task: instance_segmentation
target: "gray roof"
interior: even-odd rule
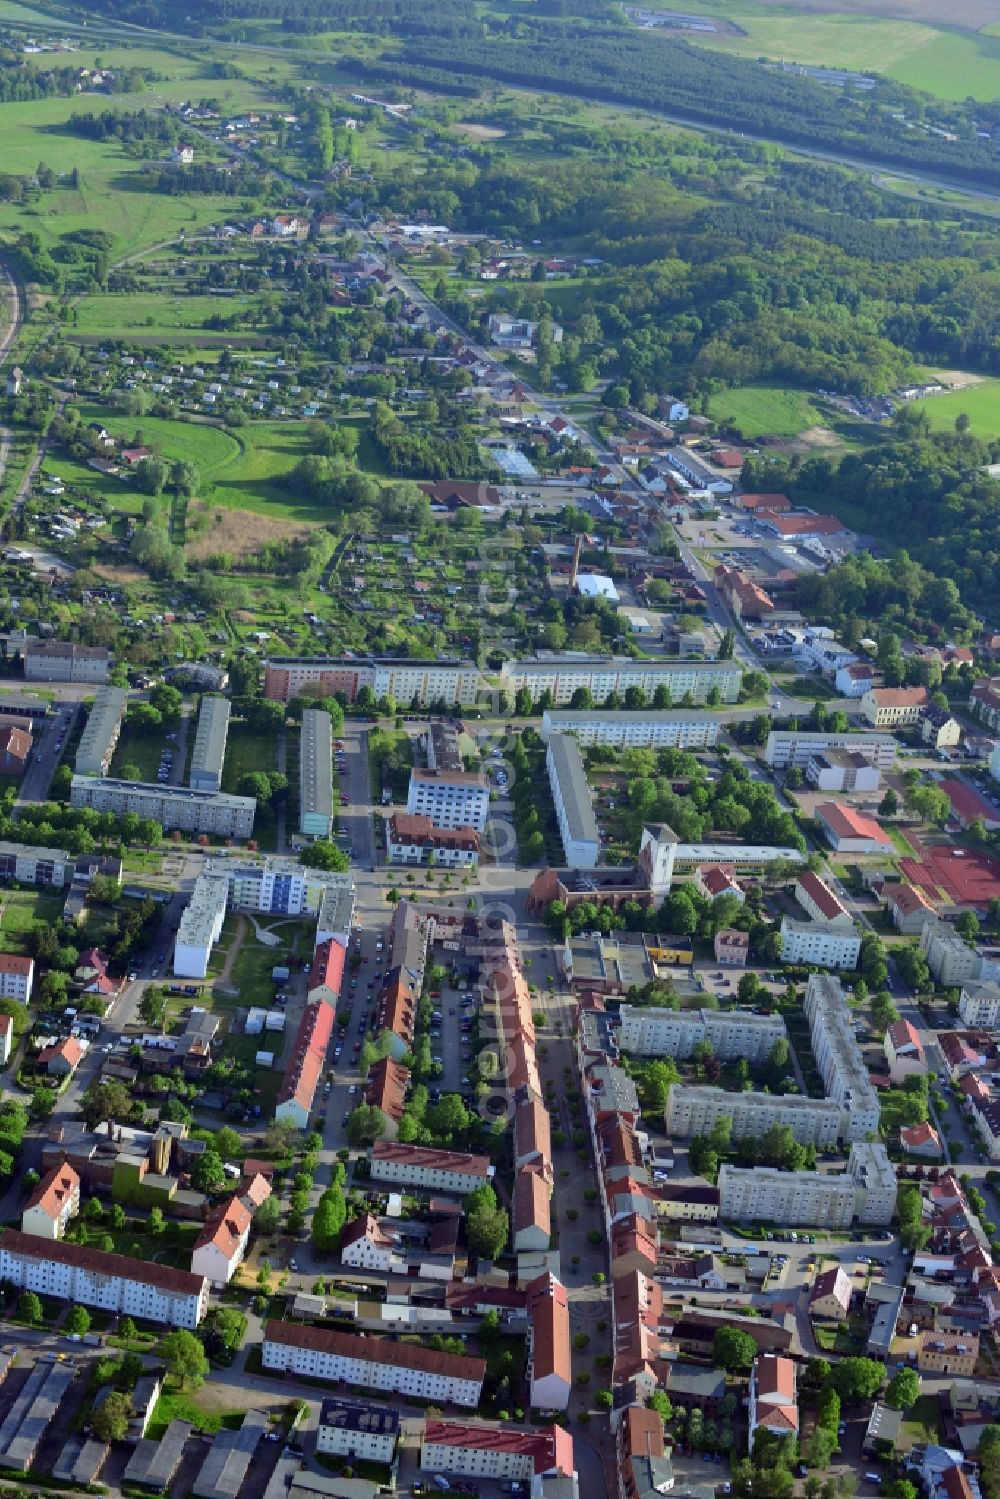
[[[73,775],[71,790],[79,786],[86,791],[96,791],[103,788],[128,794],[134,797],[151,796],[166,802],[172,801],[212,803],[242,809],[256,810],[256,798],[202,790],[167,784],[134,782],[112,777],[93,779]]]
[[[319,1426],[334,1426],[343,1430],[384,1436],[398,1435],[400,1428],[400,1417],[398,1411],[380,1406],[361,1405],[331,1398],[323,1400],[319,1421]]]
[[[230,713],[230,702],[225,697],[206,695],[202,697],[196,734],[189,769],[189,780],[192,785],[212,782],[216,788],[220,787],[226,748]]]
[[[329,713],[315,709],[304,709],[302,717],[300,744],[300,821],[312,814],[328,819],[332,818],[332,722]]]
[[[263,1499],[288,1499],[289,1489],[293,1479],[297,1476],[301,1459],[298,1455],[291,1455],[281,1454],[278,1459],[270,1480],[264,1492]]]
[[[123,1482],[163,1492],[169,1486],[182,1459],[185,1445],[193,1430],[192,1423],[180,1420],[172,1420],[160,1440],[144,1438],[138,1442],[124,1472]]]
[[[714,1369],[707,1369],[697,1365],[680,1362],[669,1362],[667,1368],[667,1375],[664,1386],[667,1392],[700,1397],[704,1399],[721,1398],[725,1395],[726,1383],[724,1374]]]
[[[102,774],[104,760],[117,733],[127,704],[127,692],[122,688],[104,685],[97,693],[78,746],[75,761],[76,772],[83,774]]]
[[[93,1439],[83,1439],[73,1436],[67,1443],[53,1469],[53,1477],[75,1487],[85,1487],[96,1481],[110,1452],[110,1447],[106,1444]]]
[[[32,1368],[25,1383],[0,1426],[0,1466],[25,1472],[34,1460],[38,1447],[60,1404],[74,1379],[76,1371],[73,1366],[40,1360]]]
[[[199,1499],[236,1499],[246,1478],[251,1462],[268,1424],[268,1416],[264,1411],[252,1410],[246,1413],[242,1426],[236,1430],[222,1430],[216,1434],[191,1491]]]
[[[551,734],[548,745],[548,757],[552,773],[557,781],[570,835],[574,841],[592,842],[599,847],[600,836],[578,742],[572,735]]]

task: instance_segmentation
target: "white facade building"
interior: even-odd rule
[[[33,986],[34,970],[34,960],[30,957],[16,954],[0,953],[0,997],[15,1000],[24,1005],[29,1003]]]
[[[161,1265],[60,1241],[54,1242],[15,1230],[8,1230],[0,1242],[0,1278],[21,1290],[29,1290],[65,1303],[75,1303],[172,1327],[194,1330],[207,1312],[209,1301],[209,1284],[206,1278]]]
[[[226,913],[230,889],[229,880],[213,873],[202,873],[196,880],[189,902],[183,913],[177,931],[173,957],[173,972],[175,977],[206,978],[211,949],[221,935]]]
[[[982,982],[970,980],[962,985],[959,1000],[959,1014],[963,1023],[970,1026],[992,1028],[1000,1025],[1000,985],[994,982]]]
[[[427,816],[437,826],[449,829],[472,827],[478,834],[483,832],[487,822],[489,806],[489,786],[484,776],[470,772],[436,771],[414,769],[411,773],[407,801],[407,813]]]
[[[897,1177],[883,1145],[853,1143],[846,1172],[836,1174],[817,1171],[788,1172],[762,1167],[743,1169],[724,1163],[719,1172],[720,1214],[722,1218],[835,1229],[848,1229],[855,1221],[867,1225],[888,1225],[895,1209]]]
[[[834,969],[853,969],[857,966],[861,943],[860,934],[839,924],[815,921],[804,922],[794,921],[785,916],[782,920],[780,930],[782,941],[782,961],[791,964],[799,963]]]
[[[841,1107],[833,1100],[818,1100],[800,1096],[752,1092],[728,1092],[720,1088],[674,1084],[669,1091],[665,1122],[667,1135],[685,1137],[710,1133],[716,1121],[723,1117],[731,1122],[733,1138],[759,1138],[775,1125],[789,1126],[799,1143],[821,1147],[835,1144],[839,1137],[842,1115]]]
[[[400,1432],[400,1417],[397,1411],[381,1406],[365,1406],[333,1398],[322,1401],[316,1433],[316,1450],[326,1455],[340,1456],[384,1464],[392,1462]]]
[[[897,747],[896,739],[890,734],[870,733],[809,732],[789,729],[775,729],[770,732],[764,750],[764,763],[777,769],[796,767],[805,770],[811,757],[819,751],[846,749],[859,754],[882,770],[890,770],[895,762]]]
[[[546,756],[546,767],[567,865],[579,869],[593,869],[600,863],[600,835],[593,807],[579,746],[575,738],[567,734],[552,734],[549,738]]]
[[[481,1359],[432,1350],[421,1346],[285,1322],[269,1321],[265,1324],[262,1362],[265,1370],[290,1372],[299,1376],[388,1391],[439,1404],[450,1403],[476,1409],[481,1398],[486,1363]]]
[[[767,1057],[776,1040],[787,1038],[785,1023],[781,1015],[758,1015],[744,1011],[702,1010],[676,1011],[623,1004],[620,1010],[621,1026],[618,1046],[628,1054],[689,1058],[700,1041],[709,1040],[718,1060],[734,1060],[741,1057],[756,1060]]]
[[[230,703],[225,697],[206,695],[202,698],[189,771],[189,785],[198,791],[219,792],[221,788],[230,715]]]
[[[254,798],[230,795],[225,793],[200,792],[190,788],[74,775],[71,782],[70,802],[74,808],[89,807],[100,812],[109,812],[119,816],[127,812],[159,822],[165,830],[174,829],[196,833],[214,833],[224,837],[249,838],[252,834],[256,802]]]
[[[371,1179],[417,1188],[426,1191],[442,1192],[464,1197],[491,1179],[494,1171],[487,1157],[381,1140],[375,1143],[370,1156]]]
[[[624,747],[671,747],[694,750],[713,747],[718,741],[719,719],[695,710],[637,710],[633,711],[601,710],[546,710],[542,715],[541,738],[547,742],[551,734],[573,734],[582,746],[607,745]]]
[[[808,978],[804,1007],[809,1024],[814,1055],[828,1096],[839,1104],[844,1112],[841,1133],[846,1140],[863,1141],[867,1135],[877,1135],[880,1121],[879,1101],[851,1025],[851,1013],[839,981],[831,976],[813,974]]]
[[[717,689],[722,702],[732,703],[737,700],[742,681],[742,668],[735,662],[691,662],[636,659],[628,657],[596,657],[571,653],[562,655],[539,653],[536,657],[506,661],[501,674],[505,690],[514,694],[522,688],[529,689],[535,702],[548,690],[556,707],[568,705],[577,689],[588,689],[597,701],[604,701],[612,691],[623,696],[629,687],[637,687],[652,699],[658,686],[664,686],[675,703],[689,696],[695,702],[705,702],[713,689]]]

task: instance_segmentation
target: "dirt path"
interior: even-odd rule
[[[238,914],[236,931],[227,953],[223,968],[215,980],[216,983],[228,983],[236,959],[244,942],[248,928],[248,924],[244,916]]]

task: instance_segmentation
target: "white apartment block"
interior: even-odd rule
[[[600,836],[579,745],[571,734],[552,734],[549,739],[546,756],[546,766],[566,862],[569,867],[579,869],[594,869],[600,861]]]
[[[106,775],[117,743],[126,709],[128,694],[124,689],[105,685],[97,692],[76,752],[74,767],[78,774],[100,776]]]
[[[618,1045],[624,1053],[652,1056],[690,1057],[700,1041],[709,1040],[715,1055],[721,1062],[745,1057],[752,1061],[766,1058],[776,1040],[787,1037],[784,1019],[779,1015],[758,1015],[742,1011],[706,1010],[676,1011],[623,1005],[620,1010],[621,1026]]]
[[[70,804],[75,808],[86,807],[119,815],[130,813],[159,822],[165,830],[174,829],[195,833],[214,833],[224,837],[249,838],[252,834],[256,802],[254,798],[200,791],[182,787],[74,775],[71,782]]]
[[[809,1022],[813,1053],[828,1096],[839,1104],[844,1112],[842,1135],[846,1140],[859,1141],[878,1132],[880,1115],[878,1099],[851,1025],[851,1014],[839,981],[831,976],[813,974],[807,982],[804,1009]]]
[[[814,921],[803,922],[790,920],[786,915],[782,920],[780,930],[782,941],[782,961],[791,964],[804,964],[833,969],[856,969],[861,943],[860,933],[833,923]]]
[[[448,1193],[464,1197],[491,1179],[493,1170],[487,1157],[379,1140],[374,1146],[370,1155],[371,1179],[431,1191]]]
[[[970,1026],[980,1026],[990,1028],[1000,1025],[1000,985],[993,982],[979,982],[971,980],[962,985],[959,1001],[959,1014],[963,1023]]]
[[[865,1225],[888,1225],[895,1209],[897,1184],[895,1171],[882,1144],[853,1143],[846,1172],[836,1174],[821,1172],[785,1172],[771,1168],[737,1168],[724,1163],[719,1172],[720,1218],[846,1230],[856,1221]]]
[[[858,753],[880,770],[891,769],[895,761],[897,746],[896,741],[891,734],[871,733],[808,732],[789,729],[775,729],[770,732],[764,750],[764,763],[777,769],[796,767],[805,770],[814,753],[830,749],[847,749]]]
[[[595,710],[546,710],[542,715],[541,738],[547,742],[551,734],[573,734],[582,746],[607,745],[625,748],[636,747],[668,747],[689,750],[712,748],[718,741],[719,721],[707,714],[690,710],[637,710],[633,711]]]
[[[652,699],[658,686],[665,686],[675,703],[689,696],[695,702],[705,702],[713,689],[717,688],[722,702],[732,703],[737,700],[742,680],[742,670],[736,662],[655,661],[621,657],[592,657],[581,654],[549,655],[541,652],[537,657],[506,661],[501,673],[503,687],[512,694],[526,687],[536,702],[548,690],[556,707],[569,704],[577,689],[589,689],[596,701],[604,701],[612,691],[623,696],[629,687],[637,687]]]
[[[60,1241],[54,1242],[15,1230],[7,1230],[0,1242],[0,1279],[17,1287],[67,1303],[75,1303],[168,1326],[194,1331],[208,1310],[209,1282],[203,1277],[161,1265]]]
[[[189,902],[182,915],[177,931],[172,964],[174,977],[206,978],[211,949],[221,935],[227,909],[230,887],[227,878],[210,872],[203,872],[196,880]]]
[[[714,1087],[673,1084],[669,1092],[665,1120],[666,1133],[684,1137],[709,1133],[719,1118],[730,1119],[733,1138],[759,1138],[775,1125],[790,1127],[796,1140],[802,1144],[820,1147],[836,1144],[840,1134],[842,1111],[839,1104],[831,1100],[816,1100],[801,1096],[751,1092],[728,1092]]]
[[[483,832],[487,822],[489,806],[489,787],[484,775],[469,772],[436,771],[413,769],[410,776],[407,804],[407,813],[426,816],[439,827],[450,829],[472,827],[478,834]]]
[[[189,784],[192,789],[217,793],[221,788],[230,716],[230,703],[225,697],[206,695],[202,697],[189,771]]]
[[[479,669],[470,661],[426,661],[407,659],[290,657],[271,659],[265,663],[264,696],[285,703],[297,696],[320,698],[342,693],[353,702],[363,687],[370,687],[377,698],[392,697],[401,709],[415,704],[424,708],[438,702],[468,706],[475,704],[482,683]]]
[[[42,847],[27,846],[9,842],[0,842],[0,882],[60,888],[70,883],[74,876],[76,856],[68,851]]]
[[[106,648],[85,646],[67,642],[32,640],[25,642],[24,653],[24,673],[26,680],[99,684],[106,682],[110,668],[111,656]]]
[[[981,953],[967,945],[951,926],[939,918],[929,918],[924,924],[920,940],[920,944],[932,973],[943,987],[958,987],[968,982],[992,977]]]
[[[274,857],[265,859],[260,863],[233,863],[227,860],[217,860],[207,866],[209,872],[225,876],[230,881],[230,903],[235,909],[300,917],[305,912],[319,912],[329,892],[334,892],[334,899],[343,899],[347,908],[353,911],[353,882],[349,873],[326,872],[300,865],[297,861]],[[352,924],[345,914],[346,926]]]
[[[0,998],[15,1000],[25,1005],[29,1003],[33,986],[34,970],[34,960],[30,957],[0,952]]]
[[[320,1453],[388,1464],[392,1461],[400,1432],[400,1418],[398,1412],[381,1406],[361,1406],[356,1403],[330,1398],[322,1401],[316,1434],[316,1450]]]
[[[437,1351],[421,1346],[285,1322],[269,1321],[265,1324],[262,1362],[265,1370],[290,1372],[298,1376],[382,1390],[440,1404],[449,1402],[468,1408],[476,1408],[481,1398],[486,1363],[481,1359]]]

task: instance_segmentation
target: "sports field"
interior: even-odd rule
[[[926,412],[933,429],[940,430],[952,428],[957,417],[963,413],[969,416],[971,434],[983,439],[1000,438],[1000,379],[985,378],[977,384],[939,396],[931,396],[914,403]]]

